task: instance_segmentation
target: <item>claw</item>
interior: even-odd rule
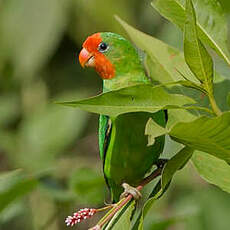
[[[156,161],[157,168],[163,168],[164,166],[168,161],[168,159],[158,159],[157,163]]]
[[[124,188],[124,192],[120,195],[120,199],[127,197],[130,193],[136,201],[137,200],[141,198],[142,196],[139,190],[134,187],[133,187],[126,183],[123,183],[122,186]]]

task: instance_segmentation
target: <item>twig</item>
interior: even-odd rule
[[[105,217],[100,221],[99,221],[97,225],[90,229],[91,230],[98,230],[102,228],[104,224],[105,224],[121,209],[134,197],[130,194],[125,198],[124,198],[117,203],[114,208],[111,209]],[[163,168],[159,168],[154,171],[154,172],[144,179],[138,187],[135,188],[140,191],[141,191],[143,187],[149,183],[150,182],[157,177],[161,175],[162,169]]]

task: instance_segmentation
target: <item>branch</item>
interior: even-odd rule
[[[126,205],[128,204],[128,202],[132,200],[133,196],[130,194],[125,198],[124,198],[121,200],[116,204],[115,204],[114,208],[113,208],[109,211],[105,217],[100,220],[97,225],[92,228],[88,229],[91,230],[100,230],[114,215]],[[163,168],[158,168],[150,175],[144,179],[138,187],[135,188],[138,189],[140,192],[142,189],[142,188],[154,179],[161,175],[162,169]]]

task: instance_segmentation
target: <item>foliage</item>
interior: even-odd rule
[[[153,145],[155,136],[156,137],[168,134],[174,141],[181,143],[186,146],[176,156],[171,158],[166,165],[161,177],[161,189],[157,192],[151,195],[154,197],[147,201],[143,213],[147,213],[146,208],[152,205],[153,201],[160,198],[162,194],[168,187],[169,183],[176,171],[186,164],[192,155],[193,151],[198,150],[205,152],[229,163],[230,162],[229,141],[230,132],[229,127],[230,119],[229,112],[222,113],[218,106],[214,97],[213,84],[214,74],[213,65],[213,61],[203,42],[212,48],[229,63],[229,55],[226,45],[226,34],[224,26],[218,26],[220,22],[224,23],[224,16],[217,1],[212,1],[208,4],[201,0],[196,2],[200,10],[202,5],[202,11],[195,12],[192,0],[180,1],[171,1],[166,2],[156,0],[153,4],[160,12],[167,15],[171,14],[167,17],[182,28],[184,32],[184,60],[179,52],[159,41],[133,28],[123,21],[118,16],[117,18],[137,46],[146,52],[147,56],[146,66],[153,81],[159,81],[164,84],[146,89],[149,86],[138,86],[125,88],[114,92],[106,93],[96,97],[79,101],[67,102],[62,104],[81,108],[81,109],[91,112],[113,116],[118,116],[119,114],[137,111],[142,111],[155,112],[161,109],[187,109],[184,105],[192,102],[192,98],[188,101],[179,105],[176,98],[169,98],[179,96],[174,94],[169,93],[166,100],[165,91],[159,90],[163,87],[168,87],[174,84],[182,83],[180,88],[184,86],[188,87],[203,93],[208,97],[214,118],[207,114],[204,116],[192,117],[192,121],[180,122],[182,118],[178,119],[173,116],[173,123],[170,127],[164,128],[156,124],[153,120],[149,120],[146,126],[146,133],[149,141],[148,145]],[[202,170],[202,177],[228,191],[216,177],[207,170]],[[208,158],[202,158],[202,164],[206,159],[208,167],[220,168],[219,160],[213,161]],[[168,55],[171,59],[177,57],[176,62],[178,66],[178,58],[183,63],[178,70],[172,61],[166,59]],[[133,229],[143,229],[143,222],[144,216],[140,216],[139,227],[135,224]],[[207,107],[198,107],[194,106],[193,109],[199,113],[206,108],[206,112],[210,112]],[[193,162],[200,172],[200,165],[197,161],[198,158],[193,158]],[[207,22],[207,16],[213,20],[211,28]],[[167,81],[160,79],[160,76],[166,75]],[[116,224],[117,218],[113,218],[112,223]],[[186,90],[181,91],[181,97],[186,96],[182,93]],[[175,78],[178,74],[182,80]],[[125,219],[124,215],[129,215],[125,213],[120,217]],[[169,5],[173,6],[172,11],[169,9]],[[169,80],[176,81],[165,84]],[[186,63],[191,72],[187,70]],[[226,163],[224,167],[230,168]],[[187,111],[182,116],[186,116]],[[161,56],[157,51],[159,49]],[[201,13],[205,10],[205,14]],[[208,11],[209,15],[205,15]],[[171,118],[169,113],[169,121]]]
[[[154,0],[151,4],[135,0],[102,1],[68,0],[33,1],[23,0],[0,1],[1,12],[0,17],[0,104],[0,171],[0,229],[63,229],[65,216],[78,206],[88,205],[101,206],[107,194],[99,161],[96,135],[97,117],[82,111],[57,105],[53,102],[65,101],[64,105],[70,105],[90,112],[115,116],[132,111],[145,111],[152,112],[167,108],[169,112],[169,120],[166,128],[160,127],[150,120],[146,125],[146,137],[152,145],[156,136],[168,134],[164,154],[169,160],[163,170],[161,180],[149,184],[143,191],[143,198],[138,206],[132,201],[114,217],[105,229],[169,229],[172,225],[180,226],[184,229],[227,229],[230,223],[228,216],[230,204],[229,161],[229,86],[229,70],[230,56],[227,45],[227,22],[224,11],[217,0]],[[80,65],[74,63],[73,52],[80,50],[81,44],[87,35],[97,31],[110,31],[126,34],[120,29],[119,22],[135,45],[146,53],[145,62],[147,71],[155,85],[133,87],[84,99],[81,98],[98,93],[101,83],[94,73],[80,70]],[[191,164],[205,181],[222,189],[225,193],[205,183],[195,176]],[[158,37],[153,37],[132,27],[119,17],[123,18],[131,24],[138,24],[143,31]],[[179,27],[174,27],[159,16],[156,11]],[[184,37],[184,52],[177,48],[183,44],[182,35],[178,28],[182,30]],[[228,1],[220,0],[226,10],[230,9]],[[79,229],[86,229],[88,225],[79,225]],[[115,23],[114,14],[119,15],[116,18],[119,23]]]
[[[78,107],[84,110],[91,112],[108,115],[114,117],[115,117],[121,114],[132,112],[136,112],[140,111],[153,113],[163,109],[166,109],[172,107],[179,108],[183,108],[183,105],[195,103],[196,102],[192,99],[182,95],[173,94],[169,94],[163,90],[163,88],[158,86],[154,87],[151,85],[147,85],[145,84],[136,86],[124,88],[119,90],[108,92],[92,98],[79,101],[68,102],[60,103],[68,106]],[[154,104],[151,102],[154,101]]]

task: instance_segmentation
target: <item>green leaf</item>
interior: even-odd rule
[[[230,65],[230,55],[227,46],[227,23],[224,12],[221,6],[217,0],[208,0],[210,1],[202,0],[195,0],[194,2],[197,18],[197,22],[198,34],[201,41],[210,46]],[[186,18],[185,9],[185,0],[154,0],[151,5],[161,14],[166,18],[178,26],[184,31],[184,26]]]
[[[184,80],[182,80],[177,83],[185,87],[190,88],[196,89],[205,94],[206,92],[206,90],[202,88],[202,87],[197,84],[194,83],[190,81]]]
[[[197,151],[195,151],[192,157],[192,161],[195,167],[202,178],[208,182],[215,185],[219,187],[223,190],[229,193],[230,193],[230,176],[229,178],[230,172],[230,165],[226,163],[226,162],[208,154],[203,152]]]
[[[223,112],[224,111],[228,111],[230,107],[230,92],[229,94],[230,88],[230,80],[226,79],[222,81],[215,84],[214,87],[214,94],[217,104]],[[206,98],[206,105],[208,105],[208,98]]]
[[[143,216],[143,209],[146,203],[150,198],[154,196],[155,193],[154,192],[155,188],[158,187],[159,182],[159,178],[156,178],[158,179],[152,181],[148,184],[141,190],[142,198],[139,200],[138,200],[135,211],[133,214],[131,224],[131,229],[133,230],[137,230],[139,225],[140,225],[140,222],[142,222]]]
[[[154,190],[152,195],[153,195],[145,204],[142,210],[142,212],[138,225],[138,230],[143,230],[143,227],[144,219],[148,212],[151,208],[155,201],[166,191],[168,186],[174,175],[178,170],[182,169],[191,157],[193,153],[193,149],[192,149],[188,147],[185,147],[181,150],[173,157],[167,162],[163,170],[161,178],[161,181],[159,181],[159,187],[156,186]]]
[[[138,230],[143,230],[144,228],[143,229],[144,220],[145,216],[156,200],[158,198],[153,197],[149,199],[145,204],[143,208],[142,215],[141,215],[138,227]]]
[[[20,216],[23,212],[25,212],[26,207],[28,207],[26,203],[22,198],[21,200],[19,200],[15,201],[8,206],[1,212],[0,219],[0,223],[1,225],[5,224],[9,224],[9,222],[15,219]]]
[[[38,185],[37,180],[25,176],[21,170],[16,170],[14,171],[1,173],[0,176],[0,212],[4,210],[6,207],[17,199],[21,198],[21,197],[30,192]]]
[[[169,134],[172,139],[178,142],[197,150],[203,151],[208,153],[229,163],[230,163],[230,112],[226,112],[221,115],[217,117],[212,118],[204,116],[198,118],[190,122],[176,122],[172,125],[170,130],[165,128],[165,133]],[[153,121],[147,123],[146,131],[148,129],[148,135],[154,134],[152,135],[156,138],[157,134],[152,128],[147,126],[151,126]],[[162,132],[158,133],[162,136]]]
[[[126,230],[130,229],[131,225],[131,219],[133,211],[135,207],[135,201],[132,201],[129,203],[118,212],[116,214],[111,220],[108,225],[105,229],[106,230]]]
[[[134,230],[138,229],[139,230],[143,230],[144,219],[148,212],[151,208],[152,206],[162,193],[161,190],[161,181],[159,180],[157,184],[156,184],[152,190],[151,194],[149,195],[149,199],[147,200],[143,206],[140,217],[139,218],[135,224],[133,228]]]
[[[129,25],[118,17],[116,15],[116,18],[126,31],[133,42],[141,49],[147,54],[146,63],[149,72],[152,79],[161,83],[164,83],[181,80],[185,80],[184,79],[181,74],[187,77],[190,81],[199,83],[190,70],[186,64],[182,53],[178,50],[151,36],[144,33],[136,29]]]
[[[146,125],[145,134],[146,135],[148,135],[148,146],[153,145],[155,141],[155,138],[166,134],[167,132],[167,130],[159,125],[150,118],[147,123]]]
[[[141,32],[132,27],[118,17],[116,18],[124,28],[128,34],[130,38],[138,47],[146,52],[145,66],[146,66],[148,74],[150,75],[153,80],[164,84],[181,81],[182,85],[187,87],[194,88],[198,89],[200,91],[204,91],[199,84],[200,83],[191,71],[185,61],[183,53],[176,49],[155,38]],[[178,91],[184,95],[190,94],[197,101],[202,102],[204,101],[199,99],[202,97],[202,93],[194,90],[188,90],[181,87],[177,87]],[[185,82],[185,77],[188,82]]]
[[[175,140],[183,144],[195,149],[206,152],[214,156],[224,160],[230,163],[230,137],[229,139],[230,133],[230,112],[224,112],[221,116],[213,118],[206,117],[204,116],[197,119],[191,122],[185,123],[187,122],[182,122],[178,123],[170,129],[169,135]]]
[[[101,94],[97,96],[82,100],[69,102],[62,102],[58,104],[60,104],[79,108],[86,111],[112,116],[114,117],[124,113],[143,111],[144,112],[149,112],[153,113],[163,109],[170,108],[179,108],[186,104],[194,103],[194,100],[188,97],[182,95],[174,94],[169,94],[163,90],[163,86],[154,86],[146,84],[142,84],[144,85],[139,85],[120,89],[120,90],[113,91]]]
[[[148,73],[153,80],[161,83],[166,84],[174,82],[180,83],[184,86],[191,88],[195,88],[204,93],[205,90],[200,87],[200,83],[191,71],[185,61],[183,53],[176,49],[155,38],[148,35],[137,30],[129,25],[118,17],[116,18],[127,32],[130,38],[140,49],[144,50],[146,54],[145,64]],[[180,93],[184,95],[188,94],[187,90],[182,87],[178,87]],[[193,97],[200,99],[201,93],[193,90]]]
[[[229,0],[219,0],[219,1],[223,7],[223,9],[226,11],[224,12],[229,12],[230,10],[230,4]]]
[[[230,93],[229,91],[227,98],[227,103],[230,108]]]
[[[164,190],[168,185],[172,179],[174,175],[178,170],[182,169],[191,157],[193,153],[194,150],[193,149],[188,147],[185,147],[181,150],[173,157],[167,162],[164,168],[162,173],[161,184],[162,190]]]
[[[197,117],[194,115],[185,110],[182,110],[176,109],[174,110],[168,110],[168,121],[166,125],[168,130],[169,130],[169,128],[174,126],[177,122],[189,122],[196,119]]]
[[[184,49],[185,59],[188,65],[197,78],[199,79],[201,83],[204,83],[207,88],[208,89],[212,89],[213,75],[213,64],[211,56],[210,56],[198,37],[198,34],[196,24],[196,17],[192,2],[191,0],[186,0],[186,19],[184,33]]]

